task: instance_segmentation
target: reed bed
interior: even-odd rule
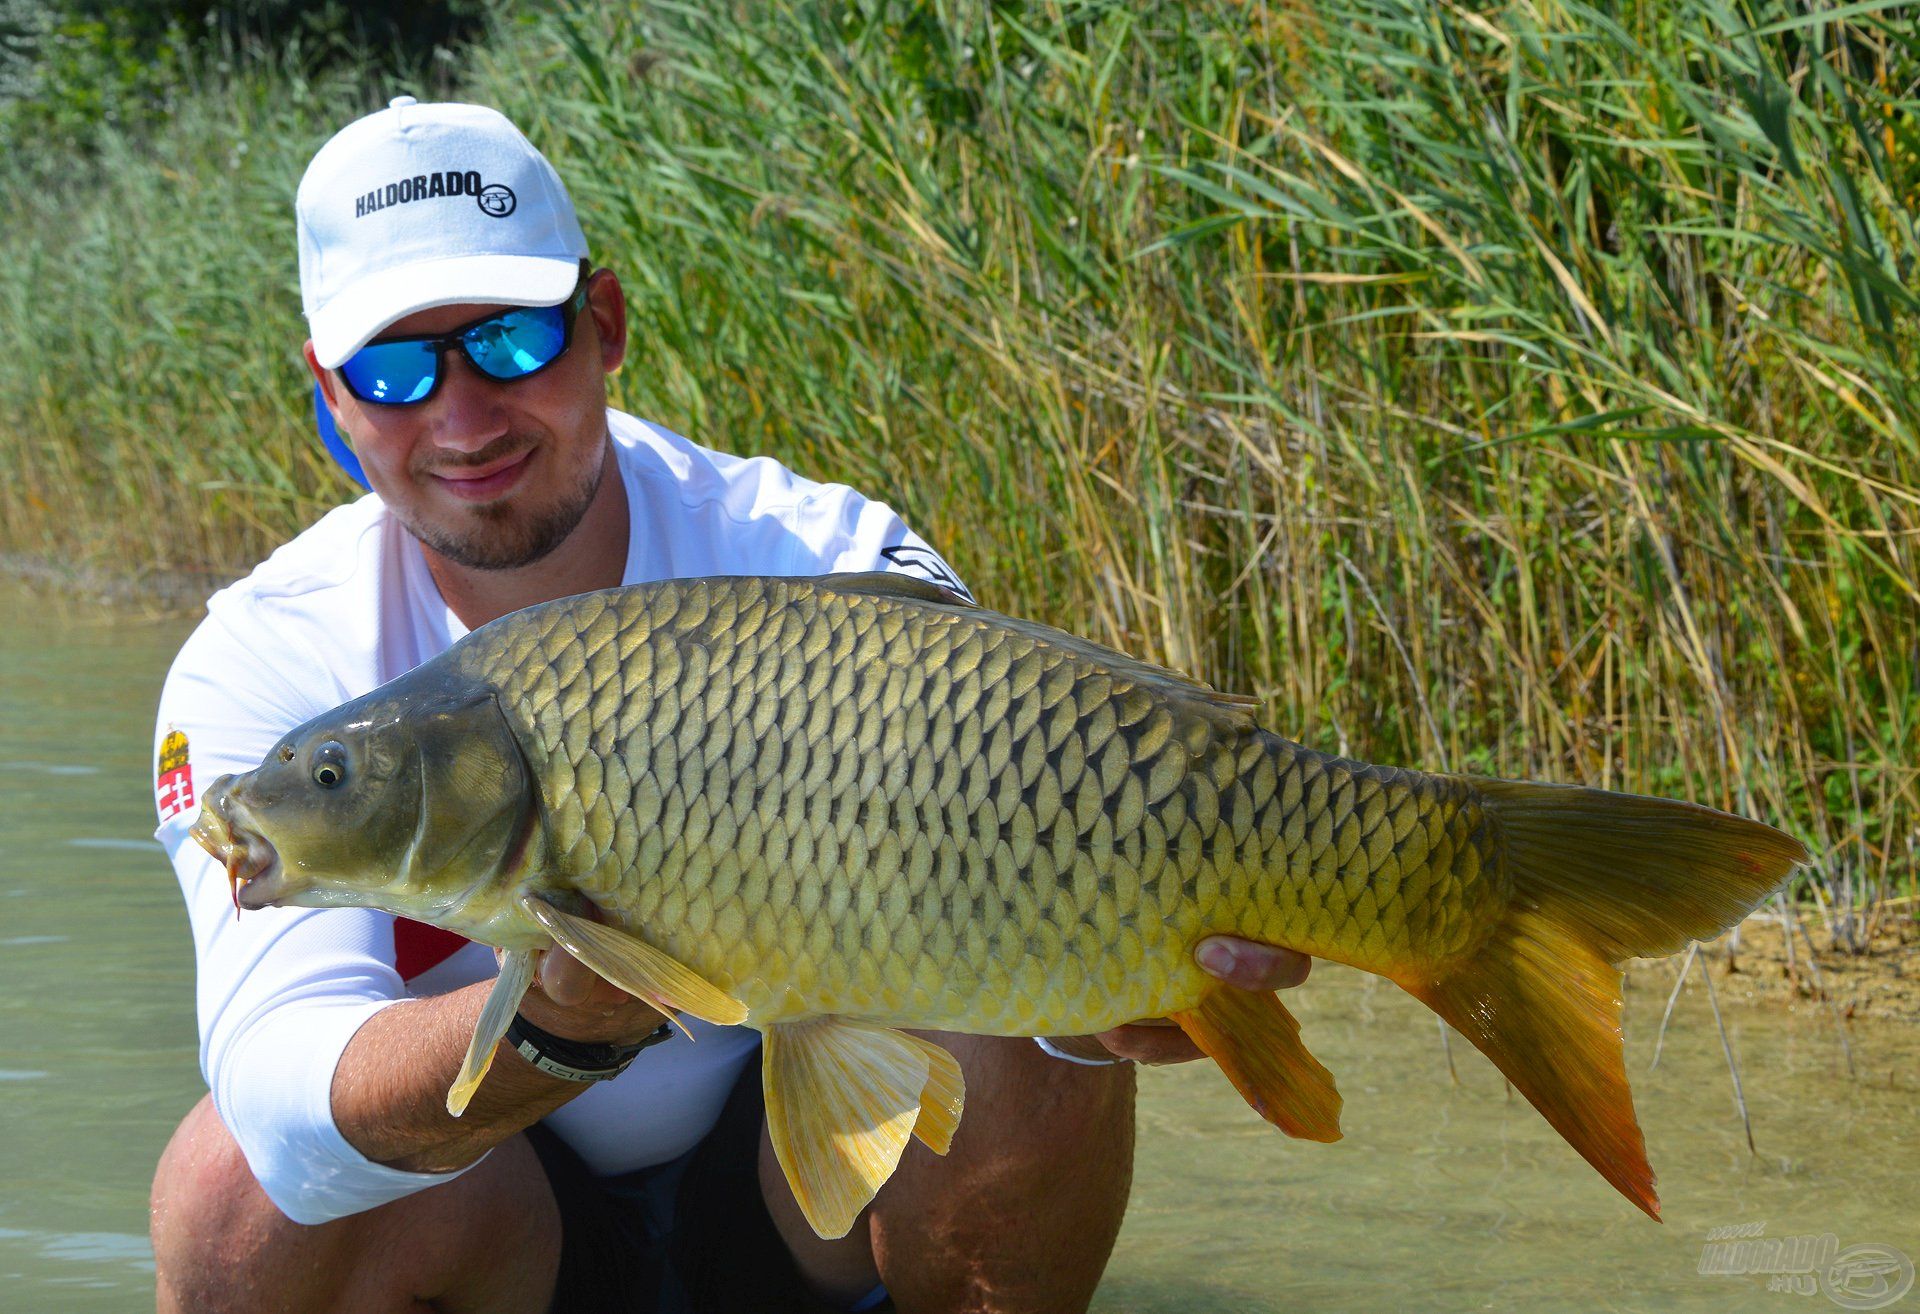
[[[1260,696],[1274,725],[1313,745],[1382,760],[1673,794],[1778,820],[1819,852],[1803,893],[1828,909],[1836,943],[1862,943],[1871,918],[1911,914],[1920,810],[1920,388],[1915,376],[1920,44],[1906,6],[1677,1],[1452,3],[601,4],[567,0],[536,15],[503,15],[446,74],[455,93],[500,105],[549,151],[572,187],[597,254],[627,282],[635,343],[616,400],[711,445],[767,453],[891,500],[995,607],[1039,616]],[[399,89],[265,54],[208,76],[140,134],[108,133],[69,171],[25,148],[1,166],[0,333],[21,344],[0,380],[0,546],[158,566],[243,564],[348,492],[306,426],[289,203],[303,162],[334,126]]]

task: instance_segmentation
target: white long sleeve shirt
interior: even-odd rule
[[[162,692],[156,727],[156,835],[171,857],[186,902],[196,951],[201,1066],[216,1106],[270,1200],[295,1222],[313,1224],[363,1211],[456,1176],[402,1171],[367,1160],[337,1131],[329,1102],[334,1069],[352,1034],[376,1012],[400,1000],[450,991],[496,974],[491,948],[374,910],[283,908],[236,915],[225,870],[188,837],[202,790],[221,774],[250,771],[289,730],[439,654],[467,632],[439,595],[418,543],[373,494],[334,510],[208,603],[208,615],[178,653]],[[888,508],[843,486],[807,482],[768,458],[743,459],[707,450],[656,426],[612,410],[608,419],[632,518],[624,583],[715,574],[807,574],[896,569],[965,591],[947,565]],[[622,1077],[592,1087],[545,1120],[600,1175],[670,1161],[708,1132],[757,1040],[754,1032],[688,1020],[698,1044],[680,1037],[649,1049]]]

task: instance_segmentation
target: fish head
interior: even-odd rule
[[[191,832],[200,845],[226,865],[237,906],[370,907],[444,927],[492,943],[503,943],[520,920],[515,894],[540,824],[532,773],[492,687],[452,671],[422,669],[308,722],[281,738],[258,769],[215,781]]]

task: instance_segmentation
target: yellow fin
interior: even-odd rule
[[[496,980],[485,1002],[460,1070],[447,1094],[446,1109],[452,1117],[461,1117],[488,1071],[497,1045],[508,1028],[533,977],[535,954],[530,950],[511,950],[503,955]]]
[[[869,1023],[833,1017],[774,1025],[765,1033],[763,1073],[768,1135],[796,1199],[815,1232],[828,1240],[846,1235],[856,1218],[893,1173],[909,1139],[924,1119],[933,1138],[948,1139],[958,1118],[957,1107],[940,1103],[945,1098],[957,1099],[958,1064],[944,1050],[899,1031]],[[937,1109],[931,1118],[922,1119],[923,1093]],[[942,1074],[934,1053],[941,1054],[952,1069]]]
[[[1300,1039],[1298,1023],[1274,993],[1224,987],[1214,990],[1197,1008],[1169,1014],[1203,1052],[1216,1061],[1251,1108],[1292,1137],[1323,1142],[1339,1141],[1342,1101],[1330,1072],[1307,1050]]]
[[[746,1020],[747,1007],[672,957],[624,931],[564,911],[530,895],[520,903],[562,947],[604,979],[636,997],[722,1025],[734,1025]]]
[[[899,1033],[926,1053],[930,1063],[929,1077],[921,1093],[920,1112],[912,1132],[936,1154],[946,1155],[963,1110],[965,1083],[959,1063],[948,1050],[926,1039]]]

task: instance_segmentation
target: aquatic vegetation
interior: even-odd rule
[[[774,455],[890,499],[993,605],[1055,621],[1260,697],[1267,722],[1316,747],[1380,759],[1676,794],[1785,823],[1820,855],[1806,891],[1848,917],[1880,892],[1913,890],[1920,807],[1920,426],[1916,426],[1914,205],[1920,186],[1911,22],[1894,6],[1843,7],[1843,19],[1775,3],[1515,3],[1466,9],[1394,0],[1261,5],[591,5],[501,18],[453,87],[519,119],[571,180],[596,249],[628,282],[636,341],[615,400],[706,442]],[[0,371],[0,545],[156,564],[242,563],[349,491],[310,438],[287,205],[301,165],[342,113],[393,92],[268,56],[201,80],[148,135],[107,134],[87,171],[9,158],[0,239],[0,326],[35,349]]]

